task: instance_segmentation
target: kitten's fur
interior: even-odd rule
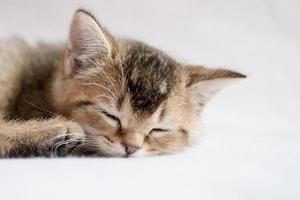
[[[96,21],[91,14],[83,10],[78,10],[74,15],[71,25],[69,37],[66,47],[41,45],[33,47],[17,40],[0,43],[0,114],[0,157],[8,157],[42,155],[48,156],[58,152],[63,155],[76,152],[85,153],[96,153],[103,156],[129,156],[163,154],[177,152],[193,142],[195,137],[199,130],[199,117],[206,102],[227,83],[246,76],[236,72],[220,69],[210,69],[198,66],[185,65],[177,62],[160,51],[140,42],[125,40],[114,37]]]

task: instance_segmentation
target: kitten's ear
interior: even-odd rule
[[[209,100],[217,93],[227,85],[233,82],[241,79],[246,78],[246,76],[240,73],[228,70],[222,69],[213,69],[197,66],[186,66],[183,68],[186,78],[186,87],[190,90],[198,97],[199,97],[201,102],[205,103]]]
[[[66,73],[69,74],[81,67],[86,67],[85,65],[90,61],[95,61],[95,59],[99,59],[104,60],[109,59],[112,55],[113,49],[112,44],[112,37],[107,31],[102,28],[93,15],[86,11],[82,10],[79,10],[75,12],[72,20],[69,32],[69,36],[66,50],[65,61]]]

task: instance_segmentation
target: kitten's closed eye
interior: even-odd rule
[[[170,130],[159,128],[154,128],[150,130],[149,134],[156,133],[168,132]]]
[[[121,129],[122,125],[121,127],[121,120],[119,118],[112,114],[100,107],[96,106],[94,102],[90,101],[80,101],[75,104],[79,107],[91,106],[95,106],[97,111],[99,112],[111,120],[115,121],[116,122],[117,122]]]
[[[119,118],[116,116],[103,109],[98,107],[97,109],[96,107],[97,110],[107,118],[118,123],[119,129],[122,129],[122,124],[120,118]]]
[[[119,123],[120,125],[121,123],[120,119],[112,114],[111,114],[104,110],[100,109],[100,112],[106,116],[107,117]]]

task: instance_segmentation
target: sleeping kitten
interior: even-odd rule
[[[78,154],[95,154],[100,156],[117,157],[122,157],[146,155],[167,154],[180,151],[193,142],[199,130],[199,118],[204,107],[208,100],[228,83],[246,77],[242,74],[224,69],[210,69],[199,66],[181,64],[160,51],[145,44],[138,42],[116,38],[103,28],[91,14],[83,10],[78,10],[74,15],[71,23],[68,41],[65,46],[50,46],[43,44],[34,47],[17,40],[0,43],[0,114],[0,157],[48,156]]]

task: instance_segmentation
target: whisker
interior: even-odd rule
[[[57,152],[59,148],[63,145],[66,145],[73,142],[83,142],[86,140],[82,139],[76,138],[72,138],[67,140],[61,141],[56,143],[52,146],[51,151],[55,156],[57,156]],[[70,134],[68,135],[72,135],[74,134]]]
[[[50,116],[56,116],[58,115],[46,109],[32,103],[26,100],[23,100],[24,102],[32,106],[41,110],[42,111],[44,111],[47,112],[42,114],[46,114]]]
[[[102,85],[95,83],[83,83],[83,85],[91,85],[99,87],[104,89],[111,94],[111,96],[116,102],[117,100],[116,95],[108,88]]]
[[[103,97],[111,101],[116,104],[116,103],[115,99],[112,98],[106,95],[99,95],[94,98],[99,98]]]

